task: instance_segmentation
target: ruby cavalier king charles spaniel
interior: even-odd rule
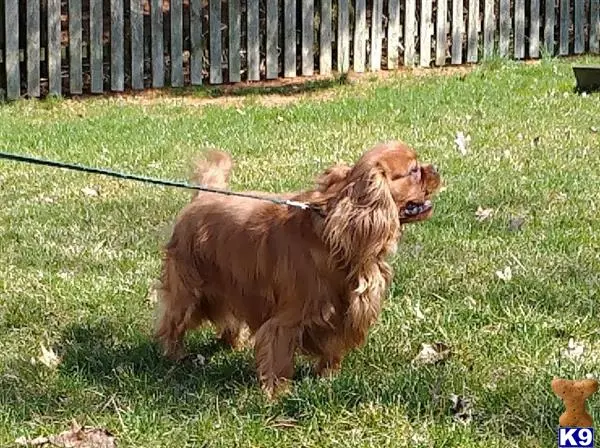
[[[277,196],[311,205],[307,210],[254,199],[198,191],[178,216],[170,240],[165,247],[161,277],[160,312],[155,332],[167,356],[179,360],[184,354],[183,340],[186,332],[204,323],[212,323],[222,341],[233,348],[242,346],[245,332],[253,338],[258,378],[262,388],[270,397],[290,380],[294,372],[294,357],[297,352],[314,357],[317,375],[335,373],[347,352],[364,344],[369,330],[380,314],[382,300],[394,276],[388,259],[396,249],[404,224],[424,220],[430,217],[433,209],[430,198],[440,187],[440,176],[431,164],[419,164],[415,151],[401,141],[378,144],[363,154],[353,166],[337,165],[324,172],[311,190]],[[209,153],[196,167],[196,179],[201,185],[226,189],[233,164],[229,154],[215,151]]]

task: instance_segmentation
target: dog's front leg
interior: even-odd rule
[[[270,399],[287,389],[294,373],[294,356],[298,341],[299,332],[297,325],[290,323],[288,319],[275,317],[268,320],[257,330],[255,337],[255,352],[258,377],[262,388]]]

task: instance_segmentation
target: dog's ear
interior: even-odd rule
[[[391,241],[396,241],[399,229],[398,211],[389,188],[387,179],[381,166],[377,163],[366,164],[362,166],[356,165],[346,175],[344,188],[329,202],[325,228],[325,238],[330,247],[332,255],[338,262],[347,265],[354,265],[358,258],[370,257],[374,258],[386,250]]]
[[[383,169],[376,163],[370,164],[364,163],[363,166],[356,166],[348,173],[346,186],[330,202],[330,208],[325,220],[323,231],[324,239],[329,247],[331,264],[345,270],[348,289],[348,307],[345,322],[349,332],[358,341],[363,340],[369,326],[373,323],[380,311],[380,302],[392,278],[392,269],[383,259],[395,250],[400,228],[398,212]]]

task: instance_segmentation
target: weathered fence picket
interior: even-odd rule
[[[584,29],[586,21],[585,13],[584,9],[584,0],[574,0],[575,3],[574,8],[574,54],[582,54],[585,49],[585,44]]]
[[[539,58],[539,47],[540,25],[540,0],[530,0],[530,15],[529,38],[529,58]]]
[[[320,75],[327,75],[331,73],[332,65],[332,51],[331,47],[332,39],[332,5],[331,0],[321,0],[320,29],[320,47],[319,70]]]
[[[514,5],[515,5],[514,20],[514,59],[523,59],[525,56],[525,0],[515,0]]]
[[[49,93],[55,95],[60,95],[62,91],[61,56],[61,33],[60,10],[60,0],[48,0],[48,12],[47,16],[48,34],[48,89]],[[11,23],[7,21],[6,28],[8,32],[8,24]],[[7,5],[14,0],[7,0]],[[7,70],[8,68],[8,53],[7,55]],[[7,40],[7,54],[8,52],[8,38]]]
[[[355,7],[355,18],[354,41],[354,61],[353,68],[355,72],[361,73],[365,71],[366,61],[367,22],[366,21],[366,0],[356,0]],[[390,4],[395,2],[397,0],[390,0]]]
[[[296,0],[283,0],[284,8],[284,77],[296,77]]]
[[[413,66],[415,62],[415,44],[416,16],[416,0],[405,0],[405,10],[404,33],[404,66]]]
[[[478,61],[478,40],[479,18],[479,0],[469,0],[468,21],[467,53],[467,62],[474,63]]]
[[[203,50],[202,27],[202,0],[190,0],[190,43],[191,47],[190,54],[190,81],[192,85],[201,85],[203,81]]]
[[[221,65],[222,56],[221,11],[222,7],[221,0],[209,0],[210,46],[210,83],[215,84],[222,84],[222,63]],[[180,56],[184,48],[180,47],[179,52]],[[178,0],[170,0],[173,1],[180,1]]]
[[[164,66],[164,44],[163,37],[164,33],[163,28],[163,0],[151,0],[151,23],[152,65],[152,87],[159,88],[164,86],[164,76],[165,71]]]
[[[451,64],[462,64],[462,36],[464,23],[463,16],[463,0],[452,0],[452,35],[451,58]]]
[[[377,71],[381,69],[382,47],[382,30],[383,0],[373,0],[371,31],[371,43],[370,66],[371,71]]]
[[[17,99],[20,95],[20,84],[21,80],[19,62],[20,62],[19,39],[19,29],[18,25],[19,9],[18,0],[6,0],[5,5],[5,46],[6,50],[5,55],[6,77],[7,81],[6,92],[7,99]]]
[[[76,94],[145,89],[150,83],[153,87],[232,83],[301,76],[328,75],[332,72],[394,70],[400,65],[404,67],[472,63],[498,55],[515,59],[535,59],[543,55],[565,55],[600,52],[600,0],[427,0],[264,0],[131,0],[4,0],[0,20],[0,97],[16,99],[22,96],[39,97],[48,94]]]
[[[436,65],[441,66],[445,65],[448,46],[447,31],[447,14],[448,0],[438,0],[437,4],[436,19]]]
[[[349,7],[348,0],[338,0],[338,20],[337,57],[338,55],[337,64],[337,68],[340,73],[346,73],[349,69],[350,50],[349,43],[350,45],[349,35]],[[382,0],[374,0],[374,2],[379,2]]]
[[[510,37],[511,31],[510,8],[510,0],[501,0],[499,5],[500,9],[500,28],[499,51],[499,55],[502,57],[507,57],[509,52]]]
[[[29,97],[36,97],[40,95],[40,7],[39,0],[27,0],[27,52],[26,56],[27,66],[27,92]]]
[[[388,0],[388,25],[387,32],[388,30],[387,43],[387,69],[390,70],[398,67],[399,59],[399,50],[398,46],[400,38],[400,0]],[[365,2],[362,0],[357,0],[357,5],[359,1]]]
[[[550,54],[554,54],[554,49],[555,45],[554,38],[554,32],[556,20],[555,17],[555,4],[554,0],[545,0],[545,12],[544,35],[544,47],[545,53]]]
[[[595,54],[600,53],[600,0],[591,0],[590,7],[590,23],[589,42],[589,46],[590,52]]]
[[[314,41],[314,0],[301,0],[302,4],[302,69],[301,71],[303,76],[312,76],[314,72],[314,55],[313,51]]]
[[[421,0],[421,18],[419,34],[420,40],[419,50],[420,62],[420,67],[429,67],[431,60],[431,41],[432,19],[432,0]]]
[[[124,91],[124,22],[123,18],[124,14],[123,7],[123,0],[110,0],[111,10],[111,30],[110,34],[111,42],[111,89],[114,91]]]
[[[569,40],[570,18],[570,0],[560,0],[560,32],[559,37],[560,41],[559,46],[559,56],[568,55],[569,51]]]
[[[90,89],[92,93],[101,93],[103,90],[104,79],[103,72],[103,39],[102,35],[103,31],[103,25],[102,21],[103,13],[103,9],[102,0],[90,0],[90,15],[89,19],[90,41],[90,59],[91,85]]]
[[[241,31],[241,21],[240,0],[228,0],[228,18],[229,22],[228,39],[228,78],[229,82],[234,83],[241,81],[241,68],[240,53]]]
[[[267,18],[266,25],[266,79],[274,79],[279,76],[278,61],[278,0],[267,0],[266,7]]]
[[[491,58],[494,54],[494,38],[496,30],[496,17],[494,11],[494,0],[485,0],[484,9],[484,49],[483,47],[484,58]]]
[[[130,0],[131,47],[131,89],[140,90],[144,88],[144,68],[143,25],[142,4],[142,0]]]

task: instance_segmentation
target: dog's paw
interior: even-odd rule
[[[281,379],[269,381],[265,381],[261,384],[261,388],[263,392],[269,401],[274,401],[292,392],[292,381],[285,379],[281,378]]]
[[[339,372],[342,364],[338,361],[327,361],[321,360],[315,365],[314,370],[315,374],[320,377],[325,378],[332,378],[336,376]]]

